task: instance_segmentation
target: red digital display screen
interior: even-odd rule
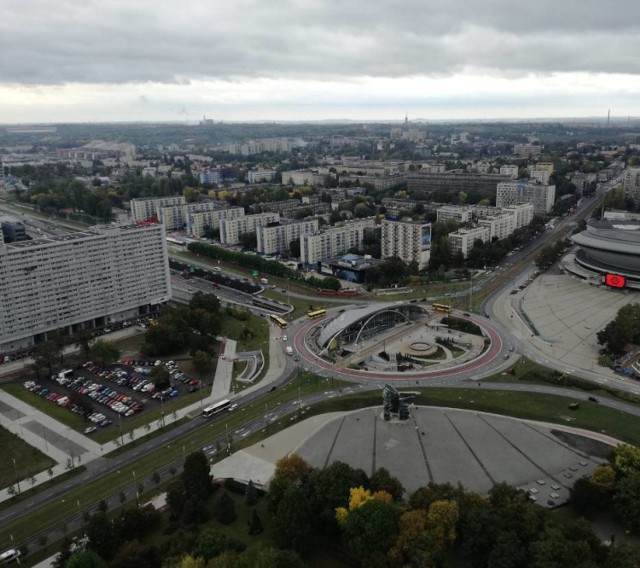
[[[605,284],[610,287],[615,288],[624,288],[626,284],[626,278],[622,276],[611,274],[607,274],[605,277]]]

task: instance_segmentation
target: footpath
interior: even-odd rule
[[[160,429],[163,425],[161,421],[153,421],[120,438],[100,444],[18,399],[0,388],[0,425],[52,459],[56,465],[28,479],[21,479],[19,489],[23,491],[42,484],[74,467],[90,464],[120,447]],[[200,414],[203,407],[223,399],[244,396],[280,379],[285,371],[287,360],[281,340],[282,330],[274,326],[269,327],[269,367],[263,379],[238,393],[232,390],[233,363],[236,356],[236,341],[225,338],[218,338],[222,341],[221,356],[218,361],[211,390],[206,397],[170,414],[169,419],[175,422],[185,417],[194,418]],[[28,379],[25,372],[29,362],[25,359],[0,366],[0,375],[15,374],[17,370],[25,370],[24,380]],[[0,502],[11,498],[13,492],[18,490],[17,486],[0,489]]]

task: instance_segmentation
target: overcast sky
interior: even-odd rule
[[[0,0],[0,123],[130,120],[196,120],[205,115],[216,120],[400,119],[404,117],[432,119],[605,116],[610,107],[614,116],[640,115],[640,0],[632,0],[376,0]]]

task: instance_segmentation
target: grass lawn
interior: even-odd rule
[[[0,447],[2,448],[3,458],[0,462],[0,487],[6,487],[15,484],[16,480],[16,470],[21,483],[19,488],[23,491],[27,490],[31,485],[28,480],[36,474],[47,469],[56,463],[47,456],[25,442],[18,436],[1,427],[0,428]]]
[[[118,472],[94,480],[69,493],[63,502],[50,503],[0,528],[0,540],[7,540],[12,533],[17,542],[59,521],[77,510],[78,501],[82,510],[108,495],[116,495],[131,481],[134,470],[139,481],[167,464],[181,462],[185,454],[223,438],[225,431],[234,432],[249,420],[281,408],[294,408],[291,403],[311,392],[326,391],[331,383],[312,374],[302,373],[292,383],[271,393],[263,399],[209,422],[202,428],[122,467]],[[640,445],[640,419],[600,405],[583,403],[578,410],[572,411],[567,407],[574,399],[529,392],[490,391],[480,387],[472,389],[423,388],[416,404],[462,408],[569,425],[601,432],[636,445]],[[382,404],[378,390],[332,398],[308,408],[303,416],[342,410],[350,410]],[[269,435],[292,424],[291,415],[279,419],[269,425]],[[234,451],[261,438],[260,432],[252,436],[233,439]],[[333,388],[342,388],[348,385],[335,380]]]

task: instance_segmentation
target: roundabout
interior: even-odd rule
[[[496,329],[487,319],[454,313],[448,314],[468,326],[477,326],[481,335],[456,330],[440,323],[441,318],[419,306],[396,303],[380,306],[360,308],[362,314],[354,314],[350,309],[347,317],[339,311],[322,319],[304,322],[292,333],[295,353],[299,356],[301,364],[334,377],[356,382],[402,381],[416,383],[438,379],[465,379],[476,380],[510,366],[513,362],[501,330]],[[377,329],[367,329],[368,324],[377,319],[379,323]]]

